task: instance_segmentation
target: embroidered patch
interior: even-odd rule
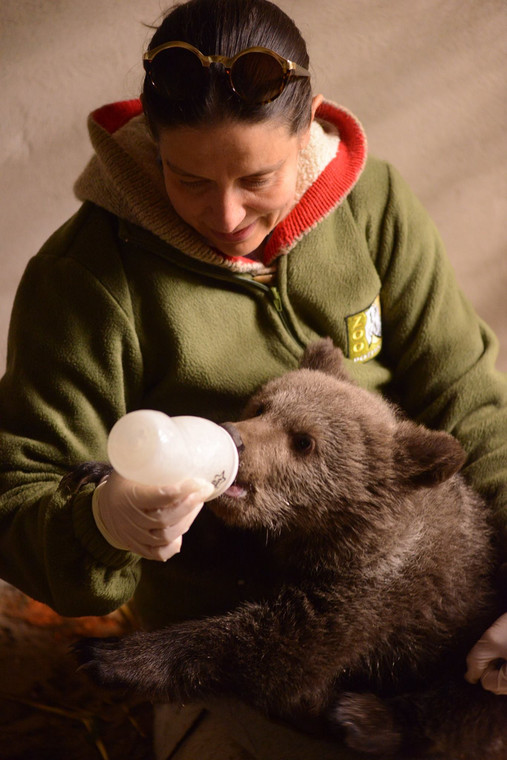
[[[382,338],[380,296],[377,296],[373,303],[365,310],[357,313],[346,318],[348,345],[348,357],[355,362],[365,362],[375,357],[381,351]]]

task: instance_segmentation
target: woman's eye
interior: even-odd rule
[[[195,181],[187,180],[181,180],[180,183],[185,187],[191,189],[195,189],[202,188],[206,184],[206,180],[193,180]]]
[[[315,441],[313,437],[308,434],[304,433],[295,433],[292,438],[292,443],[294,448],[298,453],[305,454],[309,454],[314,450],[315,446]]]
[[[256,189],[264,187],[268,185],[270,181],[268,177],[259,177],[257,178],[254,177],[244,180],[244,184],[246,188],[252,189]]]

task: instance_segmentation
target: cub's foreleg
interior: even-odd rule
[[[104,686],[130,688],[143,693],[179,703],[201,700],[211,695],[234,695],[267,713],[290,719],[299,714],[319,715],[328,703],[337,666],[336,659],[342,649],[329,621],[323,620],[321,606],[317,613],[308,597],[302,591],[291,589],[270,603],[249,603],[226,615],[201,620],[184,622],[161,630],[135,633],[120,640],[96,639],[81,641],[76,647],[78,658],[94,679]]]

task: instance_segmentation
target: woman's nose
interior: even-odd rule
[[[244,449],[244,444],[239,431],[234,424],[229,422],[226,422],[221,425],[229,434],[232,438],[237,448],[240,454]]]
[[[236,231],[238,227],[244,219],[246,214],[240,198],[235,190],[231,189],[223,192],[214,201],[212,211],[213,217],[212,226],[215,231],[228,234]]]

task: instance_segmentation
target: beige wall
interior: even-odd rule
[[[349,107],[362,121],[368,134],[371,151],[397,165],[437,221],[462,285],[481,315],[495,327],[501,339],[501,367],[507,370],[507,259],[505,221],[507,217],[506,93],[505,78],[507,26],[506,0],[280,0],[280,5],[295,18],[308,41],[316,87],[329,98]],[[137,96],[141,79],[140,55],[150,33],[142,24],[155,23],[165,2],[157,0],[0,0],[1,47],[0,246],[0,370],[4,363],[8,317],[17,283],[27,261],[48,235],[78,207],[72,195],[72,183],[90,153],[85,124],[87,112],[106,101]]]

